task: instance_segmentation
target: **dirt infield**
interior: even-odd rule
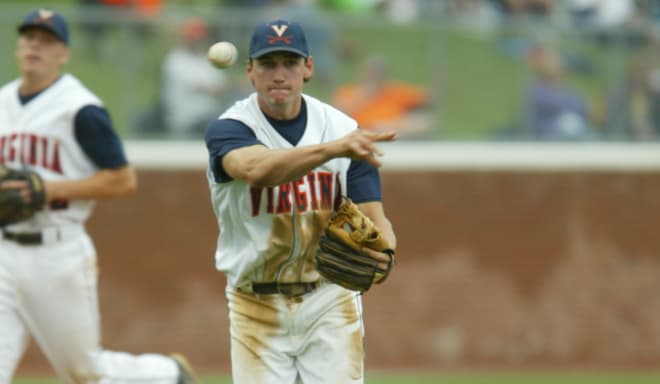
[[[367,364],[371,367],[448,367],[460,365],[524,366],[553,365],[660,366],[660,236],[656,235],[660,216],[660,178],[655,174],[607,173],[440,172],[408,173],[389,171],[383,175],[386,208],[399,236],[398,264],[389,281],[365,294]],[[213,254],[217,232],[203,171],[141,171],[139,195],[128,200],[100,202],[88,226],[99,251],[101,305],[105,347],[134,352],[183,352],[204,369],[227,369],[229,363],[227,310],[223,292],[225,278],[213,268]],[[33,344],[22,364],[21,372],[43,368],[46,363]]]

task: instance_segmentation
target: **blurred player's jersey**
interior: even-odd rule
[[[76,78],[69,74],[64,74],[54,83],[25,104],[21,103],[18,96],[20,80],[16,80],[4,86],[0,91],[0,163],[17,169],[26,168],[35,170],[46,180],[82,179],[92,175],[98,170],[94,164],[82,150],[74,135],[74,121],[76,114],[83,106],[92,105],[102,106],[101,101]],[[91,200],[56,201],[30,220],[16,224],[11,229],[28,231],[53,226],[83,223],[89,216],[95,203]]]

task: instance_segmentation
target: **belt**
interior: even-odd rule
[[[19,233],[12,232],[2,229],[2,236],[4,239],[13,241],[23,245],[39,245],[43,243],[43,237],[41,232]]]
[[[16,232],[2,228],[2,237],[3,239],[15,242],[21,245],[40,245],[52,243],[56,243],[70,239],[78,236],[85,232],[82,226],[73,225],[71,226],[49,227],[39,231],[21,232]]]
[[[252,283],[251,288],[253,293],[258,294],[282,294],[289,297],[301,296],[314,290],[321,285],[317,282],[309,282],[285,283],[269,282],[271,283]]]

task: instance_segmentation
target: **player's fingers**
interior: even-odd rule
[[[358,132],[371,141],[390,141],[398,137],[396,131],[391,130],[383,131],[379,131],[359,129]]]
[[[354,157],[353,158],[353,159],[358,160],[362,160],[367,162],[373,166],[378,168],[382,165],[380,161],[379,159],[378,161],[378,155],[370,151],[362,149],[358,152],[358,156]]]
[[[8,180],[1,183],[0,184],[0,188],[3,189],[15,189],[25,188],[29,187],[27,181],[21,180]]]
[[[398,138],[398,134],[394,131],[386,131],[384,132],[380,132],[372,139],[375,141],[392,141],[397,139]]]
[[[32,199],[32,196],[29,189],[26,188],[21,190],[21,196],[24,202],[26,203],[30,203]]]
[[[362,252],[366,253],[367,254],[375,260],[378,261],[378,268],[385,270],[390,266],[390,256],[385,253],[379,252],[367,247],[362,247]]]
[[[372,249],[366,247],[362,247],[361,251],[367,254],[371,257],[383,264],[385,268],[387,267],[390,261],[390,257],[388,254],[376,251]]]
[[[376,157],[372,156],[368,156],[365,160],[374,167],[379,168],[383,165],[382,164]]]
[[[376,146],[372,145],[368,145],[368,147],[369,151],[372,156],[382,156],[383,154],[383,152]]]

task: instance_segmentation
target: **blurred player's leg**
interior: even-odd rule
[[[162,355],[144,355],[136,356],[126,353],[101,350],[100,344],[100,328],[97,289],[97,271],[95,250],[88,236],[82,235],[71,241],[58,243],[47,250],[34,250],[21,256],[32,257],[31,277],[35,282],[26,292],[25,307],[29,315],[27,322],[35,339],[39,344],[58,374],[71,382],[129,383],[148,382],[155,384],[175,384],[178,378],[179,370],[173,359]],[[56,258],[52,257],[55,252]]]
[[[28,344],[29,336],[25,327],[18,316],[12,296],[6,294],[8,290],[14,289],[7,285],[10,280],[0,279],[0,328],[2,331],[2,336],[0,339],[0,384],[9,384],[14,371],[15,371],[19,361]]]

